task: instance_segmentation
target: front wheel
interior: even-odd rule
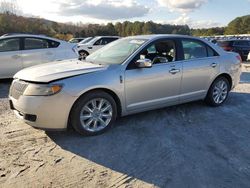
[[[208,104],[212,106],[219,106],[223,104],[226,100],[228,96],[230,90],[230,86],[228,80],[224,77],[219,77],[214,81],[209,90],[205,100],[207,103]]]
[[[78,133],[89,136],[97,135],[102,133],[111,127],[117,116],[117,109],[116,104],[112,96],[111,96],[105,92],[101,91],[95,91],[97,92],[92,92],[87,94],[83,96],[75,103],[71,112],[71,115],[70,120],[73,127]]]

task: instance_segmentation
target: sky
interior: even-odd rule
[[[232,20],[237,17],[250,14],[250,0],[0,0],[0,1],[11,2],[16,1],[21,10],[23,15],[30,16],[35,16],[59,22],[71,22],[75,23],[79,22],[86,23],[95,23],[104,24],[110,22],[114,23],[120,21],[149,21],[151,20],[158,23],[181,24],[186,24],[193,28],[205,28],[221,26],[225,26]]]

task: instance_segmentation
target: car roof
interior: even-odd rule
[[[0,39],[6,38],[21,37],[35,37],[42,38],[50,40],[58,41],[59,42],[63,42],[61,40],[54,38],[48,37],[44,35],[40,35],[28,34],[6,34],[8,35],[4,35],[0,37]]]
[[[96,36],[92,38],[100,38],[104,37],[115,38],[122,38],[119,36]]]
[[[211,42],[210,42],[205,39],[198,37],[191,36],[187,35],[171,34],[153,34],[151,35],[140,35],[128,37],[126,38],[135,39],[145,39],[150,41],[160,39],[169,38],[167,37],[172,38],[178,38],[183,39],[181,38],[190,39],[196,39],[200,41],[202,41],[214,49],[220,54],[225,53],[225,51],[223,49],[216,45]]]
[[[145,39],[149,40],[158,39],[169,37],[174,38],[185,38],[196,39],[203,40],[205,39],[200,39],[202,38],[187,35],[171,34],[154,34],[150,35],[138,35],[129,37],[127,38],[140,39]]]
[[[74,38],[70,39],[70,40],[75,39],[86,39],[83,37],[78,37]]]

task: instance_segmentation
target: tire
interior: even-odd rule
[[[205,101],[208,105],[216,107],[222,105],[226,100],[228,96],[230,89],[230,85],[228,79],[224,77],[219,77],[214,81],[210,87],[206,97],[205,100]],[[224,83],[223,84],[223,85],[220,84]],[[221,87],[218,86],[222,85],[221,86]],[[218,96],[220,97],[215,97]]]
[[[79,51],[79,59],[82,60],[86,59],[86,57],[90,54],[86,51],[82,50],[83,51]]]
[[[108,130],[112,125],[115,121],[117,116],[117,106],[115,101],[112,96],[105,92],[101,91],[95,91],[86,94],[79,98],[73,106],[70,116],[70,122],[73,128],[79,133],[85,136],[91,136],[98,135]]]

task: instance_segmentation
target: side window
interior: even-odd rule
[[[218,56],[218,53],[214,51],[211,47],[207,46],[207,51],[208,57]]]
[[[212,48],[205,44],[201,42],[193,40],[183,40],[182,43],[184,54],[184,60],[199,58],[203,58],[208,57],[218,56],[217,52],[215,52]]]
[[[147,51],[149,54],[153,54],[157,52],[156,51],[155,45],[150,46],[147,50]]]
[[[0,52],[15,51],[21,50],[20,49],[20,39],[18,38],[8,38],[10,39],[6,39],[0,40]]]
[[[49,47],[52,48],[56,48],[61,44],[58,42],[50,40],[49,43]]]
[[[109,39],[108,43],[112,42],[116,40],[118,40],[118,38],[109,38],[108,41]]]
[[[172,62],[176,60],[176,51],[175,42],[171,40],[162,40],[153,43],[140,52],[131,62],[128,66],[127,69],[134,69],[136,68],[135,63],[137,60],[142,59],[149,59],[151,60],[153,65],[155,64],[159,64]]]
[[[25,38],[24,43],[24,49],[27,50],[38,49],[42,49],[49,48],[49,43],[48,41],[44,39],[34,38]]]
[[[113,41],[112,40],[111,38],[103,38],[101,44],[101,45],[105,45]]]
[[[94,44],[95,45],[101,45],[102,43],[102,39],[97,40]]]

